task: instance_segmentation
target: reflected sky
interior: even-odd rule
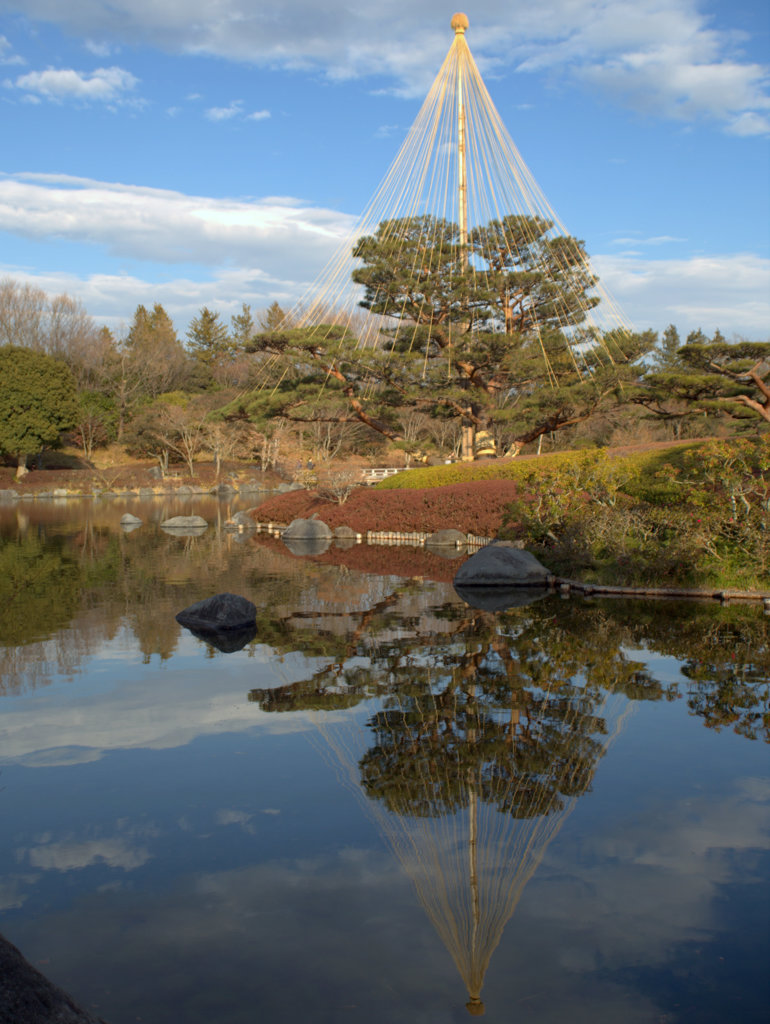
[[[535,746],[520,763],[529,785],[551,773],[563,792],[546,835],[526,819],[495,813],[500,829],[535,836],[527,853],[502,859],[494,870],[513,878],[527,856],[532,863],[482,978],[486,1018],[501,1022],[749,1022],[763,1020],[768,1005],[770,814],[767,744],[736,732],[733,719],[711,729],[688,702],[697,649],[689,637],[724,627],[713,612],[668,613],[662,626],[642,614],[557,600],[501,614],[470,613],[448,585],[413,583],[278,558],[254,539],[236,549],[212,530],[191,553],[185,574],[167,537],[144,536],[141,550],[107,524],[95,557],[76,559],[82,573],[66,625],[26,646],[59,644],[78,652],[61,670],[53,657],[44,683],[31,676],[0,698],[0,930],[52,979],[110,1022],[372,1021],[456,1022],[468,1020],[468,992],[430,904],[454,899],[429,858],[444,855],[428,831],[444,821],[467,838],[476,771],[491,771],[501,737],[566,753],[580,728],[599,745],[578,748],[593,759],[586,783],[573,793]],[[393,745],[433,743],[426,700],[439,709],[438,729],[454,729],[463,743],[457,812],[441,820],[401,817],[361,786],[364,760],[394,727]],[[212,585],[256,600],[258,639],[242,651],[224,655],[172,624],[164,620]],[[760,614],[729,622],[751,652],[738,673],[743,680],[764,671],[766,625]],[[154,641],[138,630],[132,591],[157,625]],[[602,693],[623,677],[611,708]],[[415,879],[415,857],[435,885]],[[263,697],[282,687],[278,705]],[[725,676],[721,661],[709,678]]]

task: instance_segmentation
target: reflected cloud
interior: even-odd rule
[[[254,657],[228,661],[226,671],[222,662],[205,661],[202,668],[196,640],[191,637],[175,662],[179,668],[127,665],[107,659],[102,666],[96,657],[89,670],[96,674],[102,669],[122,673],[114,678],[111,689],[100,693],[98,702],[86,694],[68,693],[61,703],[39,698],[4,704],[0,728],[0,764],[15,764],[30,767],[51,767],[95,762],[111,751],[133,749],[159,750],[185,746],[200,737],[260,730],[273,734],[299,733],[310,729],[311,717],[307,712],[282,717],[264,713],[245,699],[250,687],[260,679],[270,687],[279,682],[272,667],[263,663],[260,651]],[[282,677],[308,672],[307,662],[296,657],[294,666],[282,665]],[[186,663],[185,652],[192,655],[195,669]]]
[[[715,910],[721,886],[750,881],[755,851],[770,851],[770,781],[752,778],[738,780],[733,791],[715,799],[707,796],[675,802],[663,808],[659,803],[633,822],[617,822],[593,839],[569,841],[550,851],[520,907],[525,916],[556,923],[565,933],[559,960],[568,969],[614,968],[630,963],[651,964],[669,961],[673,943],[708,939],[717,925]],[[547,886],[548,900],[542,897]]]
[[[121,838],[104,838],[84,842],[70,841],[51,842],[19,853],[27,858],[32,866],[45,871],[52,870],[63,872],[82,869],[98,863],[102,863],[112,868],[120,868],[126,871],[134,870],[142,866],[150,860],[152,855],[146,848],[134,846],[128,840]]]
[[[246,832],[250,834],[254,834],[256,830],[254,825],[252,824],[253,814],[247,812],[235,810],[221,810],[216,813],[215,817],[216,823],[223,826],[234,825],[238,825]]]

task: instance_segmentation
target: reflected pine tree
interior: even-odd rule
[[[711,728],[729,720],[743,736],[757,736],[769,676],[757,667],[766,658],[765,625],[758,610],[692,606],[676,611],[648,602],[643,605],[551,600],[500,614],[473,611],[453,601],[434,607],[419,619],[400,618],[397,594],[374,613],[352,615],[346,642],[339,642],[334,661],[318,667],[309,678],[270,690],[253,690],[249,697],[267,711],[339,711],[360,705],[364,715],[315,714],[313,720],[341,776],[362,801],[413,882],[420,902],[452,957],[468,992],[467,1010],[474,1016],[485,1012],[481,992],[490,959],[526,885],[578,798],[590,790],[597,768],[633,701],[677,700],[682,694],[680,681],[658,679],[644,666],[648,652],[676,644],[683,680],[693,679],[690,664],[698,666],[697,687],[688,687],[688,705]],[[735,686],[736,662],[740,662],[744,689]],[[721,646],[733,630],[731,651]]]

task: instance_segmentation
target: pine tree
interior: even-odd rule
[[[253,318],[250,306],[244,302],[240,314],[234,314],[231,318],[231,329],[230,334],[233,348],[241,352],[244,351],[246,345],[256,332],[256,325]]]
[[[197,317],[192,320],[187,331],[189,342],[188,346],[193,356],[211,372],[217,362],[229,358],[233,351],[233,344],[225,324],[221,322],[220,314],[204,306]]]

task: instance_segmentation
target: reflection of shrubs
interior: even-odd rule
[[[729,581],[735,585],[761,585],[770,559],[769,521],[770,515],[770,438],[713,442],[668,456],[667,460],[611,459],[603,452],[590,453],[560,465],[534,467],[521,477],[522,495],[509,505],[504,518],[506,534],[548,549],[554,569],[595,568],[601,578],[610,569],[614,578],[636,583],[656,579],[684,582]]]

